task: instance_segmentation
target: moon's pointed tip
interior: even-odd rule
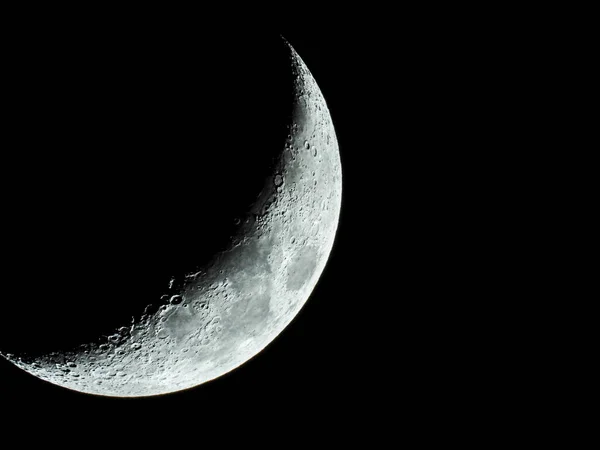
[[[286,37],[282,35],[284,34],[281,34],[279,35],[282,40],[289,48],[293,48],[291,44],[288,40],[288,39],[284,38]]]
[[[294,48],[288,40],[282,35],[284,34],[279,34],[280,37],[283,42],[290,52],[290,54],[292,54],[296,53],[295,49]]]

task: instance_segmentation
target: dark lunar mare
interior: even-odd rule
[[[3,107],[8,112],[2,169],[2,193],[4,236],[5,297],[0,330],[0,351],[26,355],[66,349],[95,339],[139,316],[150,302],[157,306],[175,289],[185,273],[208,262],[214,254],[225,247],[247,209],[258,196],[283,145],[290,120],[292,95],[288,55],[278,34],[233,32],[213,33],[171,29],[132,30],[128,35],[115,35],[107,31],[72,34],[55,30],[16,39],[7,61],[10,91]]]

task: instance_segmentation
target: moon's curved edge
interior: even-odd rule
[[[190,274],[182,290],[182,305],[164,305],[158,313],[134,324],[121,335],[112,335],[107,343],[86,345],[67,353],[54,353],[33,361],[2,354],[6,358],[24,370],[44,380],[75,391],[97,395],[127,397],[140,397],[165,394],[192,388],[217,378],[237,368],[258,354],[286,328],[306,302],[317,283],[328,261],[338,227],[341,204],[342,173],[337,139],[328,107],[316,82],[302,59],[286,39],[295,77],[296,99],[289,136],[273,177],[268,183],[229,251],[223,253],[204,271]],[[186,359],[189,348],[182,348],[178,338],[193,340],[190,344],[206,342],[207,348]],[[233,260],[241,267],[256,269],[254,274],[244,270],[229,277],[220,277]],[[238,327],[240,317],[248,328],[243,340],[230,329],[224,339],[224,329],[229,325]],[[202,312],[207,298],[221,299],[223,310]],[[244,303],[248,311],[227,316],[227,308],[238,308]],[[200,331],[185,329],[198,326],[198,315],[206,314]],[[229,295],[237,295],[237,299],[230,306],[224,299]],[[163,348],[152,350],[161,339],[161,333],[165,333]],[[300,221],[286,219],[285,214],[297,213]],[[135,360],[145,352],[144,363]],[[273,267],[283,269],[274,275]],[[272,302],[273,293],[278,297]]]

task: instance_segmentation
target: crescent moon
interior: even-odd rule
[[[338,143],[330,113],[319,87],[303,61],[289,43],[284,40],[290,57],[290,67],[294,75],[294,107],[287,139],[277,160],[274,173],[267,179],[263,190],[246,218],[242,221],[227,250],[216,255],[211,262],[200,270],[187,274],[179,292],[166,300],[156,312],[148,312],[100,341],[80,346],[68,352],[56,352],[30,358],[21,355],[1,354],[7,359],[30,374],[62,387],[90,394],[120,397],[143,397],[170,393],[194,387],[232,371],[256,355],[278,336],[294,318],[310,296],[327,262],[337,230],[341,205],[342,175]]]

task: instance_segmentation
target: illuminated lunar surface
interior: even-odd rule
[[[265,182],[264,189],[246,218],[242,221],[227,250],[216,255],[210,264],[195,272],[187,274],[178,295],[164,299],[162,306],[115,330],[113,334],[100,341],[78,347],[69,352],[51,353],[29,359],[8,354],[2,355],[24,370],[42,379],[69,389],[97,395],[128,397],[160,395],[193,387],[228,373],[254,356],[278,336],[293,319],[308,299],[324,268],[332,247],[338,223],[341,203],[341,168],[337,140],[327,105],[313,77],[297,53],[289,46],[291,69],[294,74],[295,104],[287,140],[278,158],[275,171]]]

